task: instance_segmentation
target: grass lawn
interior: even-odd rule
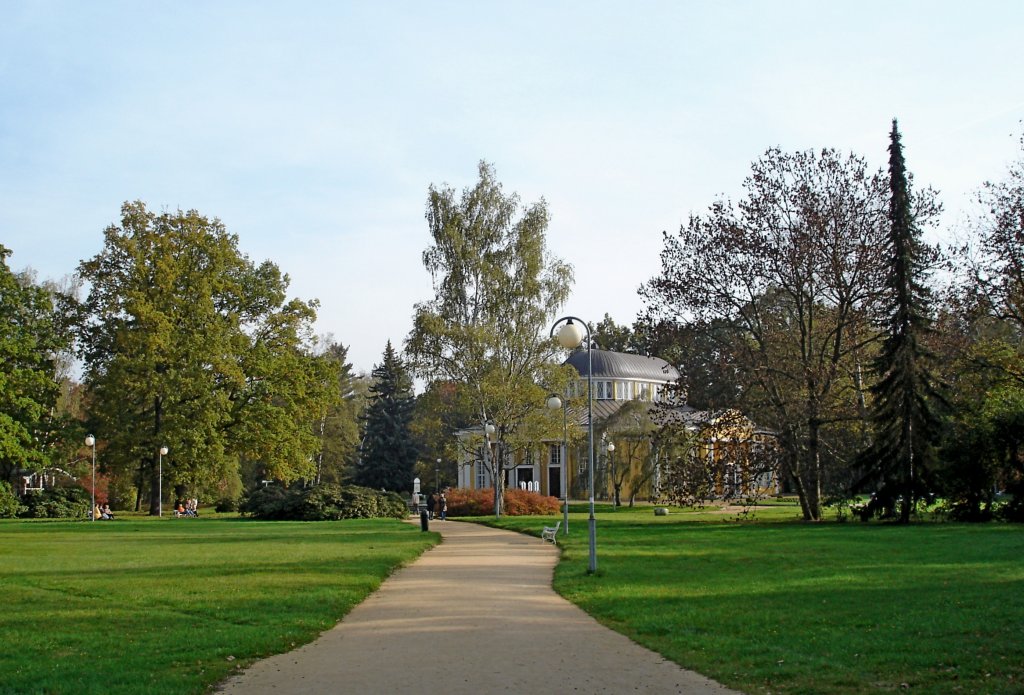
[[[0,614],[0,693],[200,694],[238,667],[309,641],[331,626],[382,582],[396,567],[409,562],[437,540],[437,534],[423,534],[413,525],[384,520],[302,523],[203,518],[179,520],[166,517],[93,522],[0,521],[0,584],[5,604]]]
[[[555,589],[609,626],[682,665],[748,693],[869,693],[906,690],[917,693],[1024,693],[1024,527],[1003,525],[922,524],[906,527],[873,523],[800,523],[794,507],[776,506],[758,513],[760,521],[739,523],[722,514],[677,512],[656,518],[649,507],[635,510],[600,508],[597,515],[598,573],[589,576],[586,515],[574,509],[568,538],[558,535],[564,553],[555,576]],[[543,523],[539,518],[503,517],[499,524],[538,534]]]

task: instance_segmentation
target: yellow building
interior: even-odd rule
[[[593,392],[595,496],[600,499],[657,499],[660,495],[667,466],[659,459],[667,450],[660,438],[667,432],[690,438],[689,457],[698,456],[712,462],[714,495],[728,497],[754,487],[763,491],[776,488],[777,480],[760,470],[751,475],[738,451],[750,452],[751,442],[764,440],[766,433],[758,432],[748,420],[734,411],[711,413],[668,402],[680,375],[677,369],[661,358],[594,349],[589,357],[584,349],[572,353],[565,363],[574,367],[580,376],[570,389],[575,403],[586,402],[588,362],[593,364]],[[566,437],[538,442],[522,451],[502,470],[508,488],[522,488],[561,498],[567,486],[569,498],[582,499],[588,497],[587,410],[585,405],[565,409]],[[469,428],[455,433],[461,442],[458,487],[481,489],[494,487],[485,460],[481,428]]]

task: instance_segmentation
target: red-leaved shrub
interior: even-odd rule
[[[446,495],[449,516],[485,516],[494,514],[494,492],[492,488],[476,489],[457,488],[449,490]],[[530,515],[544,515],[557,514],[560,508],[558,498],[513,488],[504,492],[504,514],[511,516]]]

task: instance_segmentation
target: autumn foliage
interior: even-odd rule
[[[494,493],[492,488],[476,489],[450,489],[446,495],[449,516],[485,516],[494,514]],[[557,514],[559,510],[559,500],[556,498],[514,488],[509,488],[504,491],[504,514],[511,516]]]

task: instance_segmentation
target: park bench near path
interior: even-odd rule
[[[442,534],[443,542],[386,580],[378,590],[310,645],[256,663],[222,683],[217,692],[252,695],[265,693],[288,694],[438,692],[447,695],[479,695],[489,693],[677,693],[722,695],[736,692],[675,664],[607,628],[555,593],[550,586],[559,551],[555,546],[521,534],[465,522],[440,521],[431,527]]]

